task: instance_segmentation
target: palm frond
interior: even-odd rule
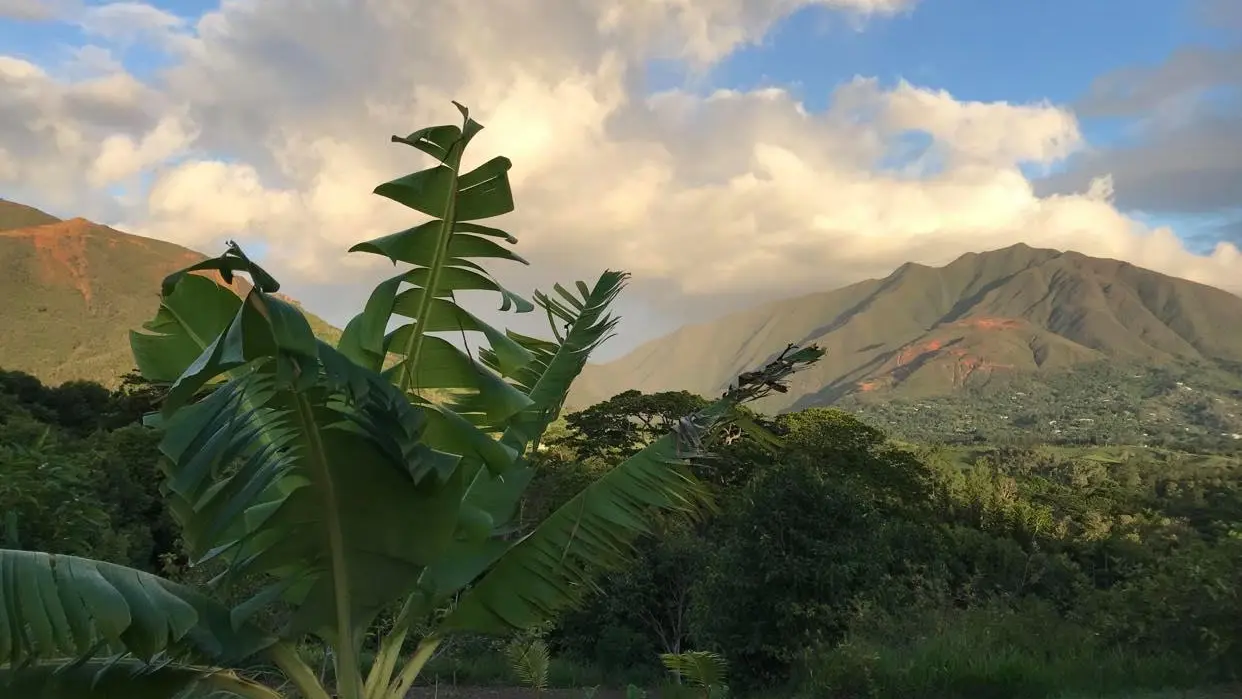
[[[442,629],[500,634],[523,629],[558,613],[578,599],[599,571],[618,567],[630,559],[633,540],[651,530],[653,512],[676,513],[692,518],[710,505],[709,490],[692,475],[685,459],[696,454],[684,447],[676,435],[667,435],[602,476],[548,517],[530,533],[499,554],[485,574],[459,598],[458,603],[443,621]],[[706,414],[701,421],[688,423],[687,431],[698,436],[714,426]]]
[[[0,689],[5,697],[28,699],[282,699],[282,695],[274,690],[241,677],[234,671],[209,667],[174,663],[168,661],[147,663],[131,658],[101,658],[72,662],[48,661],[26,665],[18,669],[0,668]]]
[[[667,669],[679,676],[688,680],[692,685],[705,688],[722,687],[726,686],[727,672],[727,662],[721,655],[708,651],[690,651],[677,654],[661,654],[660,658]]]
[[[510,667],[521,684],[539,692],[547,689],[551,658],[546,643],[540,639],[527,640],[520,638],[515,638],[505,647],[505,655]]]
[[[575,284],[580,298],[558,283],[553,287],[561,299],[537,291],[535,295],[536,302],[547,314],[557,342],[542,341],[510,333],[515,340],[531,351],[534,359],[516,378],[531,400],[531,406],[511,420],[504,436],[504,441],[514,448],[521,449],[538,442],[547,428],[558,416],[572,383],[581,372],[592,352],[611,336],[619,320],[606,311],[624,288],[629,277],[627,272],[605,271],[592,288],[580,281]],[[493,352],[484,352],[481,359],[490,366],[499,366],[499,359]],[[557,330],[558,323],[562,323],[565,330],[563,337]]]
[[[107,653],[131,656],[148,663],[160,657],[228,664],[255,655],[270,646],[275,640],[247,624],[235,623],[230,610],[198,592],[149,573],[109,563],[71,556],[0,549],[0,659],[17,668],[42,660],[66,658],[84,660]]]
[[[702,457],[705,438],[736,415],[736,406],[783,387],[783,380],[803,366],[818,360],[823,352],[815,346],[799,349],[792,345],[765,367],[746,374],[722,397],[694,415],[681,419],[674,430],[618,465],[573,497],[530,532],[506,549],[477,552],[473,563],[481,577],[458,597],[457,603],[442,621],[439,632],[466,631],[501,634],[526,628],[556,615],[589,590],[595,576],[605,570],[617,568],[632,560],[634,540],[650,531],[656,520],[669,516],[691,520],[712,507],[710,488],[692,475],[688,460]],[[464,579],[465,561],[459,561],[455,572]]]
[[[609,337],[618,320],[607,313],[607,309],[623,289],[628,278],[627,272],[604,272],[592,288],[579,281],[576,286],[583,296],[579,299],[559,284],[554,287],[561,296],[569,301],[568,305],[537,291],[536,302],[546,310],[553,327],[558,321],[565,323],[566,331],[558,342],[541,340],[510,332],[510,336],[529,350],[534,358],[515,378],[515,382],[530,398],[532,405],[511,418],[500,442],[521,454],[539,442],[547,428],[558,416],[570,386],[585,365],[591,352]],[[527,460],[520,460],[512,468],[498,472],[477,472],[471,480],[464,505],[465,511],[477,512],[495,528],[508,527],[522,494],[535,474]],[[495,367],[499,360],[492,351],[481,352],[482,362]],[[468,411],[471,407],[467,399],[454,406]]]
[[[473,222],[509,213],[514,207],[508,174],[511,164],[507,158],[497,157],[468,172],[461,172],[462,155],[468,143],[483,127],[459,104],[464,124],[425,128],[392,141],[412,146],[438,159],[437,165],[377,186],[375,193],[433,218],[405,230],[355,245],[350,251],[375,254],[415,267],[379,284],[372,293],[363,312],[350,321],[342,337],[340,351],[361,365],[378,371],[390,355],[397,359],[385,374],[404,391],[426,397],[426,390],[467,390],[477,397],[476,406],[494,427],[530,405],[525,395],[499,377],[514,375],[534,358],[525,347],[462,308],[454,299],[457,291],[490,290],[501,294],[503,310],[531,311],[534,305],[498,284],[474,259],[526,261],[496,241],[513,243],[517,240],[504,231]],[[496,362],[496,374],[434,332],[480,333],[487,339]],[[409,320],[390,332],[386,331],[392,318]]]

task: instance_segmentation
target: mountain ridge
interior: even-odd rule
[[[767,360],[790,342],[820,344],[828,353],[818,365],[795,376],[789,393],[765,401],[763,408],[777,410],[832,404],[845,397],[869,394],[874,397],[947,395],[967,387],[979,388],[1006,375],[1058,371],[1101,360],[1156,364],[1192,360],[1242,361],[1242,298],[1213,287],[1165,275],[1121,261],[1019,244],[997,250],[966,254],[939,268],[907,262],[888,276],[745,309],[708,322],[690,325],[646,343],[609,364],[588,365],[568,404],[578,408],[629,388],[650,391],[685,389],[711,396],[741,369]]]
[[[884,420],[908,420],[914,413],[892,418],[901,405],[988,405],[993,412],[1011,409],[1005,394],[1111,392],[1132,411],[1181,415],[1161,419],[1180,425],[1182,410],[1213,411],[1212,429],[1227,435],[1242,432],[1242,404],[1233,408],[1242,391],[1208,395],[1216,387],[1242,386],[1242,299],[1223,290],[1147,270],[1123,261],[1019,244],[997,250],[967,253],[939,268],[908,261],[885,277],[763,304],[685,327],[641,345],[612,363],[589,364],[572,389],[566,409],[579,409],[626,390],[689,390],[706,396],[720,392],[737,375],[771,359],[789,343],[817,343],[827,351],[822,362],[792,378],[789,393],[768,398],[755,407],[772,412],[829,404],[881,413]],[[0,198],[0,319],[21,331],[0,335],[0,369],[26,371],[51,384],[81,378],[114,386],[132,366],[127,332],[151,318],[158,302],[158,283],[169,273],[207,257],[174,244],[129,234],[79,218],[64,219]],[[1156,370],[1203,387],[1203,399],[1191,406],[1181,394],[1160,404],[1133,397],[1136,380]],[[308,313],[315,332],[329,341],[339,336],[339,330]],[[1176,393],[1182,384],[1161,378],[1161,391]],[[1125,428],[1141,440],[1144,427],[1132,419]],[[233,291],[244,294],[249,284],[237,278]],[[1024,419],[1031,425],[1043,418],[1028,410]]]

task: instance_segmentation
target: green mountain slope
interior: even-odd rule
[[[61,220],[56,217],[34,208],[14,202],[0,198],[0,231],[22,228],[59,222]]]
[[[81,378],[115,386],[121,376],[132,368],[127,332],[151,318],[157,306],[159,282],[169,273],[205,258],[202,254],[170,243],[126,234],[79,218],[64,221],[29,207],[0,199],[0,322],[6,330],[0,334],[0,369],[26,371],[51,384]],[[319,336],[334,339],[339,331],[312,315],[312,324]]]
[[[1242,361],[1242,299],[1219,289],[1159,274],[1119,261],[1017,245],[992,252],[967,254],[940,269],[907,263],[887,277],[746,310],[709,323],[687,326],[608,364],[588,367],[570,400],[573,406],[586,405],[631,388],[648,391],[685,389],[707,395],[721,391],[729,378],[777,353],[787,342],[818,343],[828,352],[818,365],[794,377],[789,394],[772,396],[762,408],[775,411],[818,405],[876,406],[940,398],[958,402],[1012,394],[1017,386],[1045,386],[1071,376],[1068,386],[1081,386],[1087,367],[1094,377],[1081,389],[1089,393],[1156,367],[1203,376],[1206,389],[1228,391],[1237,371],[1227,368]],[[1122,373],[1105,380],[1102,366]]]

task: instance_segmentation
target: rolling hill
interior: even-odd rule
[[[1110,397],[1102,411],[1165,412],[1185,386],[1201,385],[1213,407],[1233,405],[1242,392],[1242,298],[1215,288],[1163,275],[1124,262],[1020,245],[989,252],[967,254],[940,269],[907,263],[885,278],[756,307],[707,323],[692,325],[644,345],[612,363],[589,366],[570,397],[569,406],[585,406],[632,388],[648,392],[683,389],[706,395],[718,394],[737,373],[763,363],[790,342],[819,344],[827,353],[819,364],[794,376],[788,393],[774,395],[757,406],[769,412],[832,404],[879,416],[895,427],[909,420],[902,407],[927,410],[977,430],[977,423],[1024,415],[1027,432],[1042,424],[1052,432],[1066,428],[1046,425],[1065,406],[1068,394],[1134,396],[1132,402]],[[1242,433],[1241,407],[1235,412],[1224,411],[1219,425],[1202,429]],[[1021,400],[1043,394],[1047,400],[1036,410],[1013,405],[1015,393]],[[1136,439],[1144,433],[1143,420],[1134,421]]]
[[[0,335],[0,369],[25,371],[51,384],[77,379],[93,380],[111,386],[133,368],[127,333],[153,316],[158,302],[159,282],[168,274],[203,259],[207,256],[174,244],[127,234],[80,218],[62,220],[27,206],[0,199],[0,321],[5,329]],[[309,316],[318,335],[331,339],[337,331],[322,320]],[[246,283],[240,279],[234,288],[244,291]]]

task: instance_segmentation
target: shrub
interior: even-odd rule
[[[1102,695],[1126,690],[1189,686],[1198,679],[1182,658],[1169,655],[1143,655],[1102,643],[1091,629],[1065,620],[1048,605],[1031,603],[1015,608],[999,601],[972,609],[941,608],[903,614],[867,613],[860,615],[843,645],[810,653],[796,681],[803,696],[860,699],[916,698],[925,699],[1041,699],[1075,691]]]

